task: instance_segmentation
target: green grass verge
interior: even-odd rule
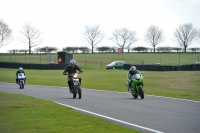
[[[200,54],[198,53],[124,53],[123,55],[119,55],[116,53],[103,53],[99,54],[73,54],[73,57],[82,68],[87,69],[105,69],[105,65],[114,61],[121,60],[125,61],[130,64],[140,64],[144,61],[145,64],[152,64],[161,63],[161,65],[173,65],[171,66],[190,64],[195,64],[195,62],[199,62],[200,60]],[[47,64],[47,55],[45,54],[33,54],[29,55],[19,54],[12,55],[8,54],[0,54],[0,61],[7,62],[15,62],[28,63]],[[55,53],[51,54],[51,61],[53,62],[57,62],[57,55],[58,54]]]
[[[104,119],[94,117],[74,111],[74,110],[54,103],[50,101],[45,100],[17,94],[13,94],[5,93],[0,92],[0,132],[3,133],[64,133],[68,132],[73,133],[73,132],[78,133],[122,133],[126,132],[127,133],[138,133],[135,130],[128,128],[123,127],[119,125],[103,120]]]
[[[145,94],[164,96],[183,99],[196,100],[200,101],[200,87],[199,89],[200,83],[199,81],[200,77],[200,71],[175,71],[163,72],[141,71],[144,77],[144,86]],[[101,90],[117,91],[122,92],[128,92],[125,86],[126,80],[127,70],[84,70],[84,73],[79,76],[82,77],[82,88],[96,89]],[[63,70],[25,70],[27,79],[27,84],[37,85],[54,86],[67,86],[67,77],[62,74]],[[0,76],[0,82],[6,82],[15,83],[15,77],[16,69],[12,69],[0,68],[1,75]]]

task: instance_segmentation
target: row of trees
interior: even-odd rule
[[[64,51],[68,53],[90,53],[90,48],[86,47],[67,47],[62,49],[62,51]],[[117,53],[118,51],[118,47],[113,47],[103,46],[101,47],[96,47],[95,50],[96,51],[100,53]],[[179,52],[183,51],[183,49],[179,47],[158,47],[155,49],[159,52],[175,52],[173,51]],[[135,48],[131,48],[128,52],[132,51],[143,52],[153,52],[153,48],[143,47],[133,47]],[[29,51],[26,49],[13,49],[8,51],[13,54],[18,53],[25,53],[25,54]],[[34,52],[39,53],[47,53],[46,47],[42,47],[40,48],[36,48],[34,51]],[[57,52],[59,49],[55,47],[48,47],[48,52]],[[187,49],[193,52],[197,52],[200,51],[200,47],[196,47],[192,48]]]
[[[63,51],[70,53],[76,53],[80,52],[85,53],[89,53],[90,51],[91,50],[87,47],[65,47],[67,48],[63,48]],[[97,47],[94,49],[100,53],[105,53],[107,52],[112,53],[110,52],[114,53],[118,52],[118,48],[117,47],[113,47],[104,46],[100,47]],[[158,47],[155,49],[159,52],[170,52],[174,51],[178,52],[182,51],[182,48],[178,47]],[[128,53],[129,52],[131,51],[144,52],[149,52],[147,51],[153,52],[153,48],[143,47],[136,47],[129,49]],[[200,51],[200,47],[194,47],[196,48],[191,48],[187,49],[191,51],[194,52]]]
[[[184,48],[184,52],[186,52],[187,49],[190,44],[195,40],[200,40],[200,28],[199,30],[195,29],[191,23],[185,23],[187,24],[180,25],[174,32],[174,39],[172,39],[180,45],[180,46]],[[128,50],[128,53],[131,49],[131,45],[135,42],[139,40],[138,39],[136,36],[137,35],[136,31],[132,31],[125,28],[120,28],[122,29],[115,29],[112,33],[112,37],[108,38],[113,41],[120,47],[124,49],[124,48]],[[156,48],[157,45],[165,40],[165,38],[163,32],[159,27],[155,25],[151,25],[146,31],[144,38],[145,41],[153,47],[153,52],[155,52]],[[85,27],[85,31],[84,34],[86,42],[90,44],[92,48],[92,54],[94,49],[94,48],[105,36],[105,35],[102,30],[99,29],[99,26],[94,26],[92,27]]]
[[[199,30],[195,29],[191,23],[187,23],[182,25],[181,25],[177,28],[176,28],[174,32],[174,36],[173,40],[179,44],[182,48],[184,48],[185,53],[189,45],[195,40],[200,40],[200,28]],[[120,29],[116,29],[112,32],[112,36],[109,39],[113,41],[121,48],[126,49],[129,51],[131,50],[131,45],[138,40],[136,31],[129,30],[126,28],[122,28]],[[29,24],[26,24],[22,27],[20,32],[22,36],[21,35],[20,41],[24,42],[24,43],[28,44],[29,48],[28,50],[30,55],[32,48],[40,44],[41,44],[42,39],[40,30],[37,29]],[[97,45],[99,43],[106,37],[105,33],[100,29],[98,25],[96,26],[86,26],[83,34],[85,43],[90,45],[91,47],[91,51],[93,54],[94,50],[94,49]],[[163,32],[159,27],[155,25],[151,25],[146,31],[145,33],[144,40],[153,47],[153,52],[155,52],[157,45],[165,40],[165,38]],[[9,43],[12,39],[12,31],[1,19],[0,21],[0,47]],[[86,47],[81,47],[77,49],[83,52],[88,52],[89,49]],[[74,51],[74,48],[70,50],[69,47],[67,48],[63,48],[63,51]]]

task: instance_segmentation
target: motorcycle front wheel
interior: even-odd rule
[[[82,95],[82,91],[80,87],[79,85],[78,90],[79,99],[81,99]]]
[[[142,100],[143,98],[144,100],[144,92],[142,87],[139,87],[138,90],[139,94]]]
[[[24,89],[24,83],[21,79],[20,84],[20,89]]]
[[[76,86],[74,86],[73,89],[73,98],[76,98],[77,90]]]

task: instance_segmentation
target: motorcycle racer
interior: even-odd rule
[[[18,75],[19,73],[23,73],[25,77],[25,73],[22,67],[19,67],[19,68],[16,73],[16,82],[18,85]],[[26,77],[25,80],[26,82]]]
[[[66,75],[66,71],[68,74],[68,84],[70,91],[71,93],[72,91],[72,84],[71,86],[72,78],[73,74],[76,73],[76,70],[80,71],[78,72],[83,72],[78,66],[77,64],[76,66],[76,62],[73,58],[71,61],[70,59],[70,64],[67,66],[66,67],[64,71],[63,70],[63,75]],[[81,85],[81,78],[79,78],[80,83]]]
[[[140,74],[139,70],[136,70],[138,69],[134,66],[132,66],[129,70],[127,74],[127,84],[128,92],[130,90],[131,86],[131,80],[133,75],[136,74]]]

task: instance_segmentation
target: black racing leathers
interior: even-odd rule
[[[71,65],[68,65],[65,69],[63,73],[63,74],[67,72],[69,74],[76,73],[76,70],[81,71],[81,70],[76,64],[73,68]]]
[[[76,73],[76,69],[77,70],[81,72],[83,71],[76,65],[73,67],[70,65],[68,65],[65,69],[63,73],[63,74],[68,73],[68,85],[71,90],[72,88],[71,82],[72,78],[72,74]],[[81,79],[79,79],[80,81],[81,84]]]

